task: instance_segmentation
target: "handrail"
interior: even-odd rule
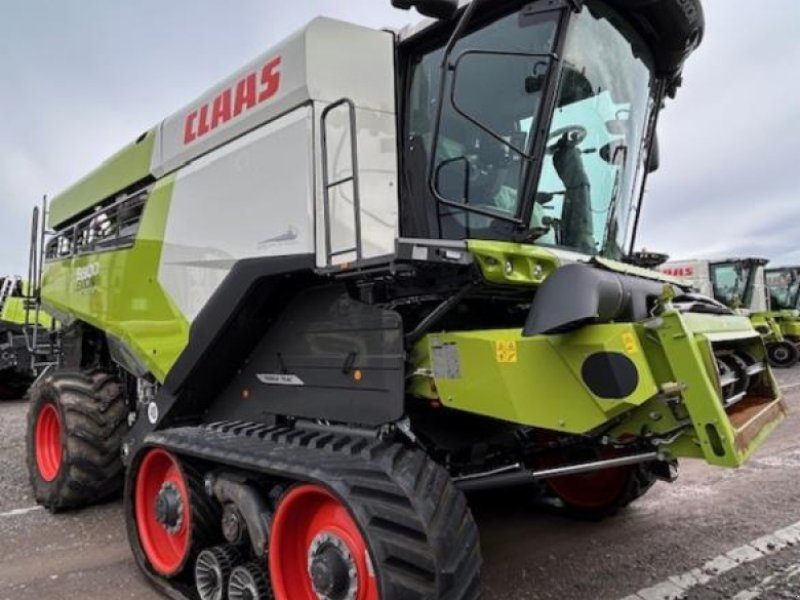
[[[325,223],[325,240],[326,266],[332,266],[334,257],[355,252],[357,261],[361,261],[363,257],[363,251],[361,229],[361,207],[357,141],[358,137],[356,118],[356,106],[351,98],[343,98],[326,107],[321,114],[321,140],[323,204]],[[348,177],[341,178],[331,182],[328,161],[327,119],[330,113],[341,106],[348,106],[352,174]],[[330,211],[330,189],[348,183],[352,183],[353,189],[353,202],[355,237],[355,246],[343,250],[333,251],[332,246]]]

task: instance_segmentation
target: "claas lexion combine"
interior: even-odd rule
[[[699,292],[712,296],[721,304],[750,318],[755,328],[763,337],[771,366],[778,368],[789,368],[795,366],[800,358],[800,318],[796,309],[798,290],[797,271],[791,268],[767,270],[768,259],[749,257],[728,259],[679,261],[667,263],[658,269],[666,274],[687,279]]]
[[[643,495],[657,479],[674,480],[681,457],[733,468],[744,463],[784,417],[785,407],[768,366],[764,343],[749,321],[688,290],[679,280],[622,262],[636,227],[645,178],[653,166],[656,119],[665,99],[675,95],[684,61],[701,41],[704,23],[699,0],[502,1],[394,0],[433,18],[396,34],[319,18],[139,138],[50,203],[40,303],[60,321],[60,365],[37,381],[31,393],[27,460],[37,500],[54,511],[81,506],[118,493],[123,484],[128,533],[136,561],[157,587],[174,597],[209,599],[347,600],[466,599],[479,597],[480,541],[464,492],[522,484],[518,494],[544,493],[568,510],[597,517],[612,513]]]

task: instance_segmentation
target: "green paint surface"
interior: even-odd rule
[[[131,143],[76,183],[52,199],[49,206],[49,227],[54,228],[72,219],[88,210],[103,200],[110,197],[134,184],[147,178],[150,174],[150,167],[155,138],[155,129],[148,131],[139,141]]]
[[[128,249],[87,254],[47,263],[43,280],[43,303],[55,312],[90,324],[122,341],[127,347],[153,374],[159,381],[163,380],[188,341],[189,324],[158,282],[158,272],[166,223],[175,176],[169,176],[159,181],[154,187],[148,199],[134,246]],[[99,271],[96,280],[89,286],[80,289],[76,280],[77,269],[91,266]]]

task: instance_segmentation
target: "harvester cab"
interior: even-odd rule
[[[479,540],[463,491],[529,483],[573,512],[608,516],[643,495],[657,479],[675,480],[679,457],[735,468],[747,461],[785,415],[762,340],[749,322],[676,279],[623,262],[634,242],[645,179],[658,161],[652,159],[657,118],[663,102],[677,93],[682,65],[703,37],[704,21],[699,0],[474,1],[394,0],[436,18],[394,34],[321,18],[277,45],[144,134],[51,202],[41,301],[63,324],[61,366],[33,387],[27,458],[36,499],[53,510],[82,506],[117,492],[124,478],[128,534],[136,561],[157,587],[186,598],[367,599],[471,599],[479,597]]]
[[[780,268],[771,268],[766,270],[767,281],[767,285],[773,310],[782,311],[797,312],[800,308],[800,267],[784,267]]]
[[[784,337],[795,344],[800,345],[800,267],[767,268],[766,275],[766,282],[769,294],[772,315],[779,325]]]
[[[758,258],[737,258],[724,260],[697,260],[666,263],[659,270],[665,274],[690,280],[695,288],[702,293],[713,297],[719,302],[741,314],[750,318],[754,326],[764,339],[772,366],[779,368],[790,368],[800,361],[800,351],[795,340],[786,337],[781,321],[786,321],[786,331],[792,332],[793,316],[787,314],[782,320],[780,312],[775,310],[771,303],[773,295],[768,287],[768,280],[766,266],[769,260]]]

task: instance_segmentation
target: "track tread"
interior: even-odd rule
[[[382,600],[474,600],[478,598],[481,561],[477,528],[463,494],[454,486],[447,473],[421,451],[371,438],[236,422],[175,429],[152,433],[145,441],[145,446],[163,447],[180,455],[283,478],[325,485],[345,501],[368,542],[379,575]]]

